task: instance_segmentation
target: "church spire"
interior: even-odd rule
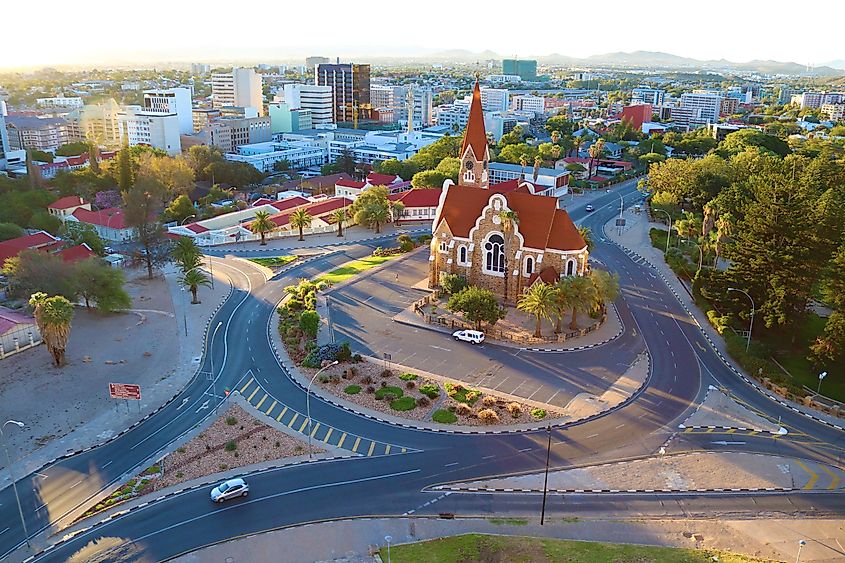
[[[462,167],[462,172],[459,176],[459,184],[464,185],[484,188],[488,188],[488,165],[489,155],[478,76],[477,75],[472,95],[467,126],[461,149]]]

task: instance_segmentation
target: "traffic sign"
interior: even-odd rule
[[[140,385],[134,384],[109,383],[109,389],[110,397],[116,399],[124,399],[141,400],[141,392]]]

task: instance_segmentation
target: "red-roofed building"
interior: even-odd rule
[[[64,221],[66,217],[73,214],[73,212],[80,208],[83,208],[89,211],[91,210],[91,204],[85,201],[80,196],[65,196],[50,204],[47,208],[49,213],[59,218]]]
[[[367,176],[365,181],[361,182],[348,178],[339,178],[335,184],[335,196],[340,197],[355,198],[365,190],[375,186],[383,186],[388,188],[389,192],[394,193],[410,189],[410,182],[405,181],[399,176],[381,174],[374,172],[370,172]]]
[[[632,128],[639,132],[641,131],[643,123],[652,121],[653,109],[651,105],[647,104],[642,104],[640,105],[634,105],[623,107],[620,118],[624,121],[628,122]]]
[[[34,318],[4,307],[0,306],[0,359],[34,346],[42,341]]]
[[[289,207],[279,213],[272,215],[269,219],[281,230],[290,229],[289,225],[291,213],[298,209],[303,209],[308,211],[312,218],[312,222],[311,229],[306,229],[305,232],[323,229],[334,223],[334,219],[330,216],[338,209],[347,209],[352,205],[353,201],[347,198],[340,198],[334,197],[312,202],[301,198],[297,198],[303,200],[304,204]],[[244,234],[248,235],[252,221],[242,224],[246,232]]]
[[[42,230],[37,233],[0,242],[0,269],[4,266],[6,261],[10,258],[16,257],[25,250],[34,250],[50,252],[60,248],[62,244],[61,240]]]
[[[370,172],[367,176],[366,182],[373,186],[380,185],[389,187],[397,183],[403,182],[402,178],[397,175],[387,175],[374,172]]]
[[[82,244],[66,248],[57,252],[56,255],[61,257],[66,262],[75,262],[98,256],[87,244]]]
[[[113,242],[123,242],[132,240],[134,237],[134,229],[126,224],[124,215],[122,210],[118,208],[111,208],[94,211],[82,208],[78,208],[72,214],[67,217],[67,220],[72,220],[93,225],[98,234],[102,239]]]
[[[397,224],[422,221],[429,222],[434,218],[439,201],[442,189],[414,189],[389,195],[389,200],[401,203],[404,207],[401,215],[396,222]]]

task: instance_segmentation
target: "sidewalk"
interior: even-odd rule
[[[696,306],[689,292],[666,263],[662,252],[651,245],[648,230],[653,227],[665,229],[665,225],[658,223],[649,223],[645,210],[638,214],[631,209],[626,209],[624,213],[627,225],[621,229],[621,236],[614,219],[604,225],[604,235],[621,247],[634,258],[640,257],[650,264],[669,287],[722,358],[732,369],[762,393],[786,407],[841,430],[845,427],[845,421],[780,397],[763,388],[730,360],[725,342],[708,321],[705,314]]]
[[[109,399],[106,388],[95,390],[96,400],[84,413],[85,421],[70,432],[15,461],[15,447],[10,447],[14,474],[18,479],[60,459],[101,444],[120,435],[144,419],[151,416],[185,387],[199,367],[210,320],[232,293],[232,282],[222,269],[214,269],[215,289],[203,287],[198,291],[202,305],[190,305],[190,293],[181,289],[177,282],[178,272],[169,264],[162,273],[169,295],[170,311],[136,308],[126,314],[138,316],[138,324],[143,324],[147,316],[167,319],[168,337],[177,336],[179,355],[168,362],[172,369],[165,373],[145,373],[142,377],[151,384],[142,386],[140,402],[131,401],[128,410],[125,405]],[[117,356],[126,355],[126,349],[132,342],[110,343],[114,350],[108,352]],[[0,489],[11,485],[8,468],[4,467],[0,475]],[[37,348],[29,353],[46,353],[43,349]],[[144,303],[135,302],[132,307],[144,307]],[[68,404],[63,407],[69,410],[75,406]],[[184,332],[187,320],[188,335]],[[141,380],[119,381],[129,383]],[[107,335],[110,342],[113,335]]]
[[[624,520],[626,514],[614,519],[609,515],[590,519],[549,517],[543,527],[535,517],[511,523],[504,519],[462,518],[451,520],[428,518],[363,518],[304,525],[255,535],[207,547],[174,559],[174,563],[195,563],[209,561],[273,563],[328,561],[353,563],[383,561],[371,555],[372,550],[386,546],[385,537],[390,536],[392,546],[401,544],[470,533],[522,536],[690,548],[717,549],[777,560],[793,560],[799,539],[807,542],[801,553],[801,561],[815,563],[841,561],[841,551],[836,549],[844,522],[840,520],[794,519],[774,519],[767,517],[744,520],[710,520],[689,518],[682,514],[672,514],[661,520]]]

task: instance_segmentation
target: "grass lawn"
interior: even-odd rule
[[[282,267],[297,259],[297,256],[291,255],[284,255],[284,256],[260,258],[250,258],[248,260],[266,267]]]
[[[391,547],[391,561],[398,563],[468,563],[494,561],[505,561],[515,563],[555,562],[584,563],[611,562],[618,563],[709,563],[716,554],[720,563],[747,563],[765,561],[760,559],[722,552],[700,550],[549,539],[469,534],[406,545]],[[381,548],[380,553],[382,560],[387,561],[387,548]]]
[[[361,273],[377,266],[401,255],[390,255],[388,256],[372,256],[361,259],[348,262],[333,270],[317,278],[315,281],[324,281],[333,284],[341,282]]]

